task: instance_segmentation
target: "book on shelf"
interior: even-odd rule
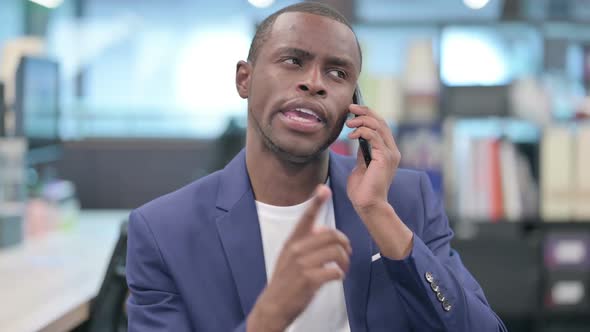
[[[448,158],[444,164],[445,190],[445,197],[452,214],[460,219],[478,221],[508,221],[537,220],[562,223],[572,221],[590,221],[590,124],[581,124],[572,125],[554,125],[544,128],[539,144],[539,174],[538,181],[533,175],[533,163],[537,162],[535,157],[526,156],[520,146],[508,138],[482,134],[473,129],[462,131],[456,128],[444,130],[451,133],[450,138],[445,138]]]
[[[449,206],[456,216],[460,219],[478,221],[518,221],[536,216],[538,203],[538,192],[530,164],[525,156],[519,151],[514,143],[508,139],[495,136],[484,136],[477,134],[459,132],[452,136],[452,150],[449,158],[451,165],[445,165],[445,177],[449,176],[445,183],[449,186],[445,191],[452,201]]]
[[[492,209],[491,209],[493,202],[492,187],[491,183],[498,180],[492,178],[492,158],[494,157],[491,152],[492,150],[493,141],[489,139],[476,139],[474,143],[472,152],[474,175],[472,191],[470,195],[475,196],[475,208],[473,217],[479,219],[488,219],[494,221],[498,219],[492,219]]]
[[[420,124],[415,123],[411,124],[402,124],[396,127],[395,139],[402,156],[400,163],[400,167],[413,169],[423,171],[428,175],[431,182],[436,193],[442,196],[443,192],[443,160],[442,151],[443,147],[442,132],[442,127],[440,123],[428,124]]]
[[[423,39],[416,39],[409,44],[407,53],[405,57],[405,66],[402,74],[403,94],[403,121],[415,123],[433,123],[439,121],[439,102],[440,84],[433,40],[429,38]]]
[[[574,200],[574,177],[575,137],[570,127],[564,126],[551,126],[545,128],[541,142],[540,161],[541,208],[541,216],[543,220],[550,221],[562,221],[571,220],[573,216]]]
[[[488,152],[490,160],[489,166],[490,168],[489,172],[490,172],[489,182],[490,188],[490,216],[493,222],[501,219],[505,213],[505,202],[503,196],[503,189],[505,185],[502,180],[502,163],[501,152],[502,142],[499,140],[494,140],[489,143],[488,147],[489,151]]]
[[[588,44],[583,47],[583,72],[584,72],[583,76],[586,89],[587,93],[590,93],[590,45]]]
[[[375,105],[375,111],[389,123],[398,123],[402,115],[403,106],[401,82],[393,76],[384,76],[376,78]]]
[[[518,158],[516,149],[511,142],[503,141],[500,148],[500,154],[502,191],[502,195],[504,206],[504,216],[507,220],[516,221],[522,218],[522,188],[520,185],[518,173]]]
[[[399,122],[403,115],[403,109],[402,86],[400,80],[393,75],[377,74],[362,74],[359,80],[359,86],[362,93],[365,104],[371,108],[390,124]]]
[[[578,127],[576,141],[575,140],[576,150],[576,168],[574,212],[574,217],[573,219],[581,221],[590,221],[590,125],[586,124]]]
[[[573,126],[552,126],[545,129],[541,147],[540,174],[542,197],[541,215],[543,220],[555,222],[566,221],[590,221],[590,125],[584,123]]]

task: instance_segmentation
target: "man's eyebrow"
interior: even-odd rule
[[[309,59],[314,58],[313,54],[305,50],[293,47],[282,47],[284,48],[279,48],[277,51],[278,54],[290,54],[302,59]]]
[[[315,58],[315,54],[305,50],[299,48],[293,47],[282,47],[277,50],[277,54],[286,54],[295,56],[303,60],[307,60]],[[342,57],[336,56],[328,56],[326,62],[330,65],[338,66],[350,70],[354,70],[356,67],[350,59]]]
[[[333,65],[346,68],[351,70],[355,68],[355,67],[351,61],[345,58],[335,56],[331,56],[327,58],[327,62],[331,65]]]

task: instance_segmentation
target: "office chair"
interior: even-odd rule
[[[125,310],[125,304],[128,294],[125,269],[126,265],[127,237],[127,231],[128,221],[124,221],[121,226],[120,233],[116,246],[108,266],[106,274],[98,294],[91,306],[88,332],[122,332],[127,331],[127,318]]]

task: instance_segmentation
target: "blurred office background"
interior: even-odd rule
[[[0,0],[0,271],[1,307],[31,307],[30,313],[2,311],[0,328],[21,331],[50,330],[115,330],[116,324],[124,324],[124,226],[118,226],[130,209],[221,168],[243,145],[247,103],[236,95],[234,80],[236,61],[245,59],[257,24],[277,9],[300,1],[290,0]],[[453,244],[483,287],[492,306],[512,331],[590,331],[590,84],[590,0],[324,0],[344,13],[352,22],[364,51],[364,66],[360,84],[366,103],[380,113],[389,123],[402,153],[402,166],[426,171],[445,204],[456,236]],[[42,309],[33,299],[11,289],[23,286],[20,273],[34,267],[38,294],[43,293],[43,281],[76,264],[79,279],[62,276],[71,292],[86,286],[82,299],[60,304],[59,310]],[[357,147],[343,135],[331,148],[341,154],[354,154]],[[110,231],[106,231],[101,219],[110,219]]]

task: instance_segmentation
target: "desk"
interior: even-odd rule
[[[120,224],[128,215],[128,211],[82,211],[79,223],[75,228],[67,231],[55,231],[37,239],[33,238],[16,247],[0,250],[0,332],[68,331],[88,319],[90,302],[98,293],[118,236]]]

